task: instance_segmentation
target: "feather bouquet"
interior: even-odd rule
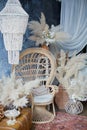
[[[63,31],[62,30],[61,26],[59,25],[56,26],[52,25],[50,29],[49,25],[46,23],[46,19],[43,13],[41,13],[41,17],[39,21],[30,21],[28,25],[29,25],[29,29],[31,29],[32,33],[32,35],[28,37],[30,38],[28,39],[35,41],[36,43],[36,45],[42,44],[41,45],[45,44],[48,45],[52,43],[54,43],[58,41],[64,40],[70,38],[70,35],[66,33]]]
[[[85,53],[76,55],[74,54],[70,59],[68,56],[63,50],[61,50],[60,54],[60,58],[59,56],[57,60],[58,61],[57,66],[58,64],[57,71],[57,77],[60,83],[66,90],[70,98],[74,98],[82,100],[87,96],[86,89],[87,91],[87,85],[86,85],[87,83],[86,78],[87,80],[87,76],[85,77],[85,81],[83,77],[84,77],[81,72],[82,69],[86,67],[87,61],[86,62],[87,56],[87,54]],[[83,96],[83,99],[82,98]]]
[[[47,23],[46,25],[46,20],[44,15],[45,14],[41,13],[41,17],[39,22],[37,21],[30,21],[29,24],[29,29],[33,30],[32,31],[32,35],[28,38],[31,40],[35,41],[36,43],[36,45],[43,44],[45,41],[45,37],[48,35],[49,31],[49,27]]]
[[[33,88],[38,87],[40,82],[40,81],[41,80],[37,79],[33,81],[25,82],[27,83],[23,84],[21,79],[15,79],[15,75],[14,72],[13,72],[10,77],[7,77],[3,76],[3,77],[0,81],[0,103],[5,106],[9,106],[9,105],[13,106],[17,108],[19,107],[23,108],[21,107],[26,107],[26,106],[29,101],[27,97],[27,96],[31,94]]]

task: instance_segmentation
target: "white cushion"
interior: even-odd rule
[[[48,94],[49,90],[49,88],[48,88],[44,85],[40,86],[36,88],[33,88],[32,90],[32,94],[35,96],[39,96],[42,95],[40,96],[47,94]]]
[[[34,98],[34,103],[42,103],[40,104],[45,103],[52,101],[53,97],[53,95],[51,94],[44,94],[46,95],[36,96]]]

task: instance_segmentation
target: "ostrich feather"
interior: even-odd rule
[[[67,66],[70,66],[76,63],[83,62],[84,60],[84,63],[87,58],[87,54],[78,54],[80,55],[75,55],[71,57],[69,61],[67,62]]]
[[[85,80],[84,79],[83,75],[78,75],[78,77],[72,80],[76,82],[73,84],[73,82],[70,86],[69,84],[70,88],[71,89],[66,89],[66,90],[70,96],[73,95],[75,96],[73,97],[79,100],[83,100],[81,101],[85,100],[85,97],[87,100],[87,85],[86,87],[87,80]],[[87,75],[86,78],[87,79]]]
[[[51,25],[51,30],[50,28],[51,32],[56,32],[54,33],[61,31],[62,30],[62,26],[60,25],[56,25],[58,26]]]
[[[62,30],[62,26],[61,25],[57,25],[57,26],[52,25],[50,30],[52,30],[50,31],[55,33],[55,37],[56,41],[62,41],[70,39],[70,35]]]
[[[14,73],[10,73],[12,74],[8,77],[3,76],[2,80],[0,82],[0,102],[5,106],[9,106],[9,104],[17,105],[16,106],[21,104],[21,106],[25,106],[23,105],[27,103],[27,99],[25,97],[32,93],[33,86],[34,87],[38,87],[41,80],[37,79],[32,81],[27,82],[24,84],[22,83],[22,79],[15,79],[15,73],[13,72]],[[23,103],[20,102],[24,101],[23,102]]]
[[[39,79],[37,79],[33,81],[26,82],[23,87],[24,87],[24,94],[29,95],[32,91],[32,89],[38,87],[40,83],[41,80]]]
[[[56,32],[55,37],[56,41],[62,41],[70,39],[69,33],[68,35],[66,32]]]

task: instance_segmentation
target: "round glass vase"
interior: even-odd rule
[[[7,123],[7,125],[13,125],[17,122],[16,119],[20,114],[20,111],[19,111],[15,109],[11,110],[6,110],[4,113],[5,117],[7,117],[8,118]]]

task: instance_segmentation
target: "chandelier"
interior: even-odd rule
[[[19,62],[19,51],[22,50],[23,36],[26,30],[29,16],[28,15],[24,10],[21,5],[19,1],[20,0],[8,0],[5,7],[4,8],[0,13],[1,25],[1,31],[3,35],[4,42],[5,48],[8,52],[8,62],[11,64],[18,64]]]

